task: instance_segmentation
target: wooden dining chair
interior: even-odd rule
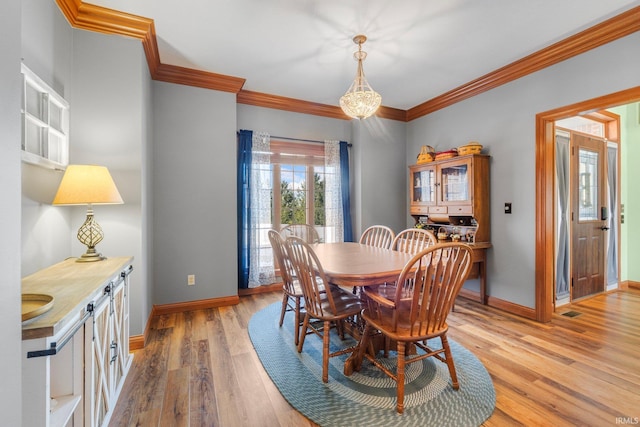
[[[353,353],[357,347],[353,346],[330,352],[330,333],[332,324],[338,327],[342,338],[344,335],[343,323],[345,319],[358,315],[363,308],[360,299],[336,286],[331,285],[323,286],[328,283],[321,265],[311,246],[301,239],[296,237],[288,237],[285,244],[288,255],[295,269],[303,292],[305,303],[305,313],[298,345],[298,353],[302,352],[306,336],[309,330],[321,338],[323,342],[322,377],[323,382],[328,382],[328,372],[329,358],[348,353]],[[317,326],[312,323],[312,318],[322,321],[322,326]]]
[[[437,237],[429,230],[414,228],[410,228],[402,231],[396,235],[391,245],[391,249],[398,251],[412,254],[416,254],[425,249],[438,243]],[[394,300],[396,291],[396,287],[395,283],[385,283],[380,285],[368,287],[369,293],[375,292],[386,299]],[[384,344],[384,354],[387,358],[390,348],[390,340],[385,337]]]
[[[285,247],[285,241],[277,231],[273,230],[268,230],[268,237],[273,249],[274,256],[280,268],[280,274],[283,281],[283,295],[281,313],[279,322],[279,326],[282,327],[286,311],[294,311],[294,341],[297,346],[299,342],[300,328],[301,301],[304,296],[299,282],[296,277],[296,273],[292,263],[289,259]]]
[[[381,248],[389,249],[394,238],[395,234],[392,229],[386,226],[382,225],[374,225],[367,228],[362,234],[359,240],[359,244],[364,244]]]
[[[292,236],[299,237],[307,243],[312,244],[320,242],[320,238],[318,233],[316,229],[313,225],[307,224],[289,224],[282,228],[281,233],[285,239]]]
[[[364,357],[397,382],[397,413],[403,413],[404,409],[405,365],[430,357],[434,357],[447,364],[453,389],[458,390],[459,384],[452,355],[447,338],[447,317],[458,294],[471,269],[472,261],[472,249],[464,243],[442,243],[428,248],[415,255],[405,266],[399,276],[394,300],[387,299],[374,292],[370,293],[365,289],[368,306],[362,313],[365,325],[356,355],[345,363],[345,374],[349,375],[354,369],[359,370]],[[397,343],[397,368],[395,373],[378,360],[375,354],[368,353],[370,336],[376,331]],[[409,344],[413,344],[419,349],[417,354],[405,360],[405,350]],[[440,338],[441,348],[434,348],[427,345],[428,339]]]
[[[396,235],[391,244],[391,249],[407,253],[415,254],[430,246],[437,244],[437,238],[431,231],[417,228],[410,228],[402,231]]]

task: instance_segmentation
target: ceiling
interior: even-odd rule
[[[640,0],[406,0],[401,2],[385,0],[127,0],[92,0],[87,3],[153,19],[161,63],[247,79],[242,89],[336,106],[338,99],[349,87],[355,75],[356,63],[352,54],[358,49],[351,39],[357,34],[365,34],[369,39],[362,47],[368,54],[364,64],[365,74],[371,86],[381,94],[383,106],[406,110],[639,5]]]

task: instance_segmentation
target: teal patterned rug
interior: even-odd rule
[[[349,377],[343,376],[343,365],[347,355],[330,358],[329,383],[322,383],[322,342],[316,335],[310,335],[306,338],[302,354],[298,353],[293,342],[293,314],[288,312],[283,327],[278,327],[281,303],[275,303],[254,314],[249,324],[249,334],[255,349],[265,369],[286,400],[309,419],[322,426],[479,426],[491,415],[495,407],[495,393],[491,378],[481,362],[469,350],[449,339],[460,384],[458,392],[452,389],[446,364],[432,358],[407,365],[405,392],[405,412],[401,415],[396,412],[396,383],[365,359],[360,372],[355,372]],[[332,350],[354,344],[353,340],[349,338],[342,341],[332,329]],[[391,352],[385,362],[395,366],[395,353]],[[439,339],[428,344],[439,345]]]

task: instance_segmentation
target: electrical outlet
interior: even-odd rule
[[[193,274],[189,275],[188,274],[187,280],[187,284],[190,286],[195,285],[195,275],[191,275]]]

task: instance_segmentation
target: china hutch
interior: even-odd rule
[[[471,277],[480,277],[480,289],[478,293],[463,289],[460,295],[472,297],[485,304],[486,282],[486,250],[490,247],[489,184],[489,170],[490,156],[481,154],[469,154],[410,166],[409,188],[410,200],[410,213],[420,227],[430,229],[442,240],[458,240],[470,244],[474,251],[474,270]]]

